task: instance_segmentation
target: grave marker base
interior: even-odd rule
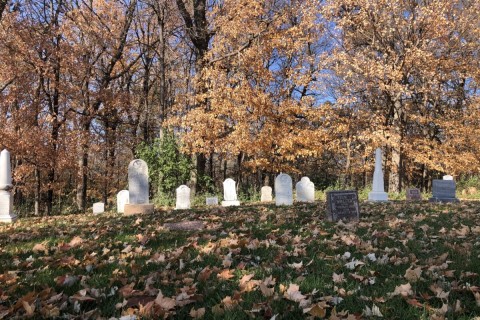
[[[149,213],[153,213],[154,211],[154,205],[152,204],[125,204],[125,210],[124,214],[127,215],[144,214]]]

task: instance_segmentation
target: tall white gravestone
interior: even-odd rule
[[[190,189],[187,185],[182,185],[176,189],[176,205],[175,209],[190,209],[191,207],[190,193]]]
[[[287,174],[281,173],[276,177],[275,182],[275,202],[277,206],[284,205],[293,205],[293,192],[292,188],[293,186],[291,177]]]
[[[140,159],[136,159],[131,161],[128,167],[128,174],[129,196],[129,203],[125,205],[125,214],[149,213],[153,212],[153,204],[149,204],[149,192],[148,171],[148,167],[145,161]]]
[[[296,200],[300,202],[314,202],[315,198],[315,192],[314,183],[310,181],[311,180],[307,177],[302,177],[300,181],[296,184]]]
[[[380,148],[377,148],[375,152],[375,166],[373,179],[372,192],[370,192],[368,196],[368,200],[376,202],[381,201],[388,201],[388,194],[384,190],[384,180],[382,168],[382,152]]]
[[[228,178],[223,182],[224,194],[224,201],[221,202],[221,205],[225,207],[226,206],[238,206],[241,204],[240,203],[237,199],[236,188],[234,179]]]
[[[127,190],[122,190],[117,193],[117,212],[120,213],[124,213],[125,211],[125,205],[129,203],[129,191]]]
[[[269,202],[273,201],[272,192],[272,188],[269,186],[263,186],[261,189],[261,202]]]
[[[9,223],[13,222],[18,218],[13,212],[13,198],[10,191],[13,187],[12,182],[11,168],[10,159],[10,154],[5,148],[0,154],[0,222]]]

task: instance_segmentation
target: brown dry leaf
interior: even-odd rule
[[[422,271],[421,267],[413,268],[413,266],[410,266],[406,271],[404,277],[410,282],[415,282],[419,280],[421,276],[422,272]]]
[[[79,236],[75,236],[69,243],[68,245],[72,247],[74,247],[78,246],[82,244],[84,240],[80,237]]]
[[[161,307],[162,309],[167,310],[167,311],[172,309],[175,308],[176,304],[176,300],[168,297],[164,297],[161,291],[162,290],[160,290],[155,300],[155,303]]]
[[[230,310],[234,308],[237,303],[237,301],[232,299],[230,296],[226,296],[223,300],[222,298],[222,302],[226,310]]]
[[[360,282],[361,282],[366,278],[363,276],[359,275],[355,273],[350,273],[349,275],[351,278]]]
[[[259,286],[262,293],[265,297],[269,297],[273,295],[274,293],[274,286],[276,281],[271,277],[273,276],[269,276],[262,281]]]
[[[299,302],[303,300],[305,300],[306,296],[302,295],[302,294],[299,290],[299,286],[296,284],[291,283],[288,288],[284,294],[284,297],[288,300]]]
[[[200,281],[205,281],[209,278],[213,271],[212,271],[208,266],[203,269],[202,269],[198,275],[197,280]]]
[[[217,273],[217,278],[223,280],[228,280],[234,277],[233,272],[235,271],[232,269],[223,269],[218,275]]]
[[[480,292],[474,292],[474,294],[473,292],[476,303],[477,306],[480,307]]]
[[[315,317],[322,318],[324,318],[326,315],[326,309],[319,305],[320,304],[316,304],[307,312],[311,315]]]
[[[397,295],[401,295],[402,297],[406,297],[414,294],[413,293],[410,283],[406,283],[399,286],[396,286],[394,292],[390,294],[393,296]]]
[[[48,254],[48,250],[44,243],[37,243],[37,245],[36,243],[32,249],[33,252],[36,253],[40,252],[41,251],[45,252],[45,254]]]
[[[200,319],[200,318],[204,317],[206,309],[205,308],[201,308],[197,309],[192,308],[189,314],[192,318],[196,319]]]
[[[33,303],[31,304],[24,300],[21,301],[23,307],[25,311],[27,316],[32,316],[34,314],[35,310],[35,304]]]
[[[340,274],[333,273],[332,278],[333,278],[333,282],[336,283],[341,283],[345,281],[344,273]]]

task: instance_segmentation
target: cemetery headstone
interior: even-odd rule
[[[311,180],[307,177],[302,177],[300,181],[296,184],[296,200],[300,202],[314,202],[315,198],[315,192],[314,183],[310,181]]]
[[[269,202],[273,201],[272,192],[272,188],[269,186],[263,186],[261,189],[261,202]]]
[[[170,230],[188,231],[191,230],[201,230],[205,227],[203,221],[181,221],[183,222],[171,223],[166,223],[165,222],[164,227]]]
[[[190,194],[190,189],[187,185],[182,185],[176,189],[176,205],[175,209],[190,209],[191,205]]]
[[[375,152],[375,166],[373,179],[372,190],[368,196],[368,200],[375,202],[384,201],[388,201],[388,194],[384,190],[384,179],[382,167],[382,150],[378,147]]]
[[[420,201],[422,200],[422,196],[420,190],[417,188],[408,188],[406,191],[406,200],[409,201]]]
[[[360,216],[360,212],[358,196],[358,192],[354,190],[347,190],[345,191],[333,191],[327,192],[327,205],[328,219],[332,221],[347,220],[359,220]]]
[[[444,175],[443,178],[443,180],[454,180],[453,177],[454,176],[448,175]]]
[[[129,191],[127,190],[122,190],[117,193],[117,212],[120,213],[124,213],[125,211],[125,205],[129,203]]]
[[[10,154],[5,148],[0,154],[0,222],[11,223],[15,221],[17,217],[13,212],[13,198],[11,194],[12,184],[11,166],[10,159]]]
[[[224,194],[224,201],[222,201],[221,205],[225,207],[228,206],[238,206],[241,204],[240,203],[237,199],[236,188],[234,179],[228,178],[223,182]]]
[[[218,205],[218,197],[207,197],[206,200],[206,205],[209,206],[214,206]]]
[[[291,177],[287,174],[281,173],[276,177],[275,182],[275,202],[277,206],[284,205],[293,205],[293,198],[292,181]]]
[[[127,215],[143,213],[149,213],[153,212],[153,204],[149,204],[149,192],[148,171],[148,167],[145,161],[140,159],[136,159],[131,161],[128,167],[129,200],[129,203],[125,205],[125,214]]]
[[[456,185],[454,180],[439,180],[435,179],[432,183],[432,197],[428,200],[431,202],[456,202],[460,201],[456,198]]]
[[[99,214],[104,213],[104,211],[105,207],[103,202],[98,202],[93,204],[93,214]]]

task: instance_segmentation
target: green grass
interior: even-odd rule
[[[189,319],[191,310],[205,308],[204,319],[246,319],[257,318],[296,319],[309,317],[308,309],[318,304],[325,310],[325,318],[335,315],[339,318],[356,317],[368,318],[364,310],[375,305],[386,319],[428,319],[433,318],[470,319],[480,314],[480,202],[463,202],[455,204],[406,203],[398,200],[388,203],[361,203],[362,218],[359,222],[337,223],[325,221],[325,203],[303,204],[278,208],[273,205],[250,205],[233,208],[205,208],[178,211],[166,210],[149,215],[127,217],[115,214],[96,216],[75,215],[43,218],[24,218],[12,225],[0,225],[0,319],[18,317],[44,318],[60,316],[67,317],[119,318],[132,313],[139,318],[168,318]],[[185,220],[202,220],[206,228],[199,231],[168,231],[162,227],[164,223]],[[298,285],[302,299],[295,301],[285,293],[291,285]],[[176,300],[171,308],[154,301],[161,289],[164,297]],[[272,295],[266,294],[260,287],[269,276],[274,279]],[[394,294],[397,287],[409,284],[412,290],[403,296]],[[405,272],[410,268],[422,271],[419,279],[409,279]],[[346,264],[356,259],[362,263],[352,270]],[[240,283],[242,277],[253,275],[245,286]],[[333,282],[333,273],[344,277],[342,281]],[[374,253],[376,261],[368,259]],[[76,237],[82,241],[71,242]]]

